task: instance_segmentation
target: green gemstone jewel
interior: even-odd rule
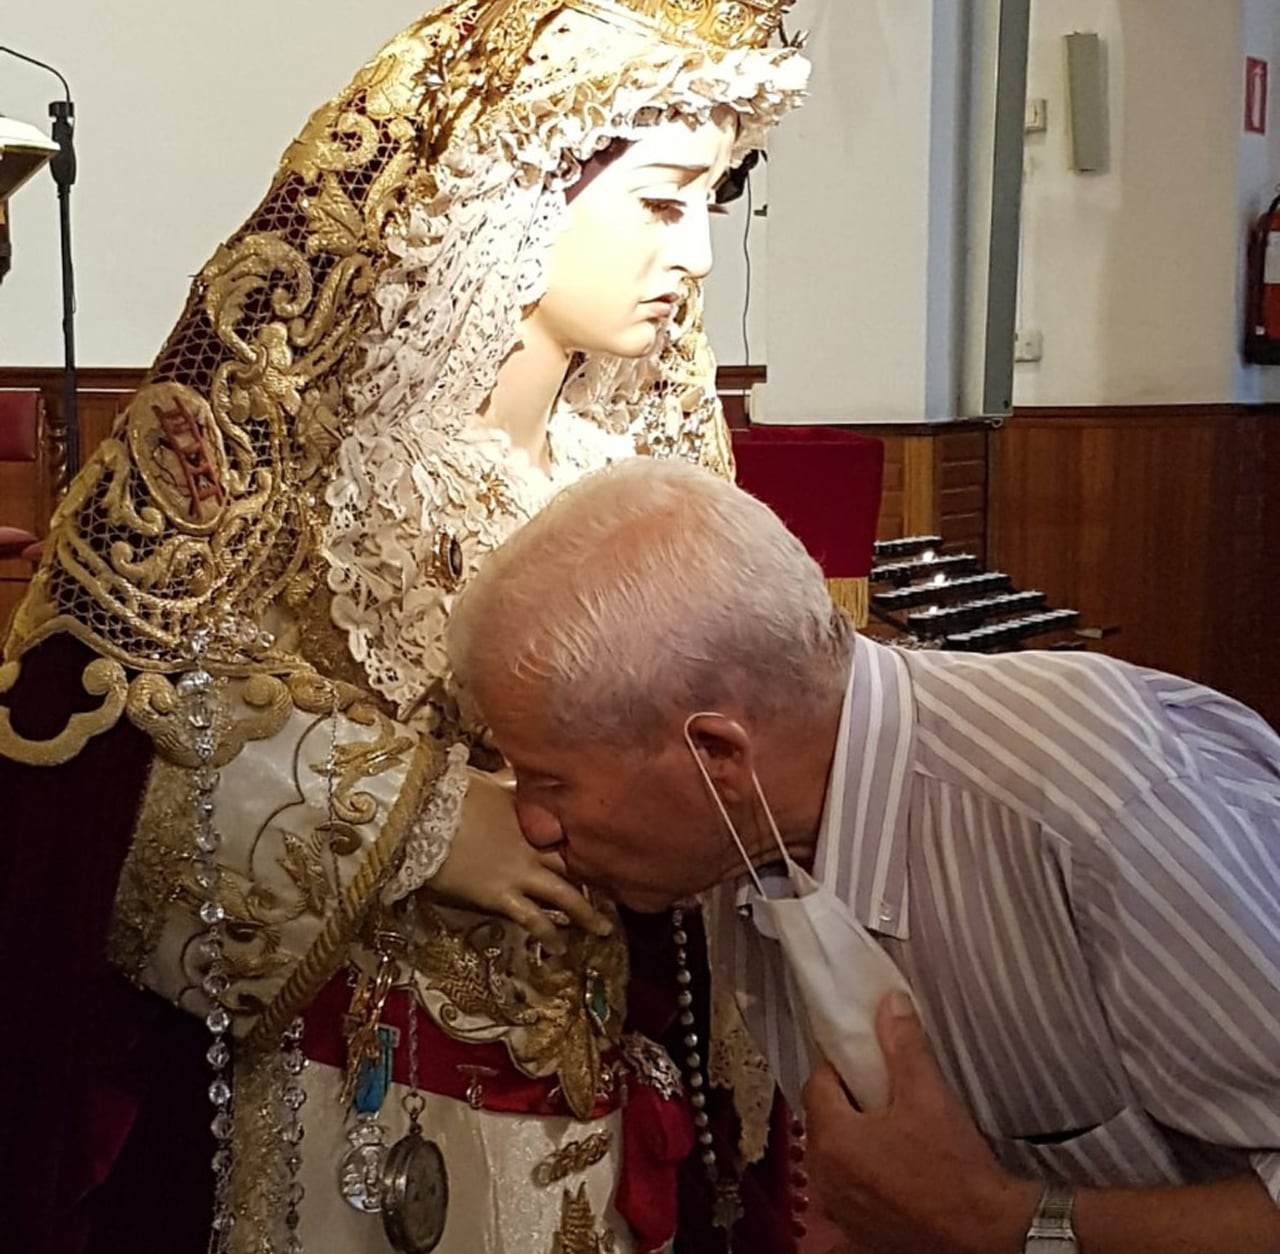
[[[596,971],[589,969],[586,973],[585,1003],[587,1011],[597,1031],[603,1034],[611,1016],[611,1007],[609,1003],[605,984]]]

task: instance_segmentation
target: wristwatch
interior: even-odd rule
[[[1045,1189],[1037,1206],[1025,1239],[1023,1254],[1078,1254],[1079,1247],[1071,1222],[1075,1193],[1073,1186],[1060,1182],[1051,1182]]]

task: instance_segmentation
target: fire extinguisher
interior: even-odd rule
[[[1259,364],[1280,364],[1280,194],[1276,195],[1267,209],[1256,221],[1249,240],[1246,327],[1244,354],[1247,361]]]

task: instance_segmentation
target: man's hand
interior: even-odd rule
[[[565,866],[559,854],[538,852],[525,840],[517,821],[511,792],[495,779],[473,772],[448,858],[428,884],[431,890],[466,905],[508,917],[527,930],[552,953],[563,953],[566,944],[547,906],[558,911],[588,931],[605,937],[613,926],[565,876]]]
[[[905,994],[891,993],[878,1008],[876,1026],[890,1081],[890,1103],[884,1110],[863,1114],[852,1104],[835,1070],[826,1063],[813,1074],[804,1091],[808,1144],[807,1158],[814,1198],[840,1226],[861,1254],[972,1254],[1020,1249],[1042,1186],[1009,1176],[1000,1168],[966,1110],[946,1086],[930,1054],[919,1020]]]

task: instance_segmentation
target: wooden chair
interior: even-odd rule
[[[5,488],[0,506],[0,560],[17,558],[29,562],[39,561],[40,542],[36,533],[20,522],[41,526],[44,520],[37,517],[44,498],[40,458],[43,427],[43,408],[40,392],[32,390],[0,390],[0,466],[3,470]],[[16,517],[15,504],[24,500],[23,518]]]
[[[738,484],[770,506],[799,539],[824,571],[832,597],[860,628],[868,618],[868,587],[882,487],[884,448],[882,442],[836,426],[754,426],[732,431]]]

